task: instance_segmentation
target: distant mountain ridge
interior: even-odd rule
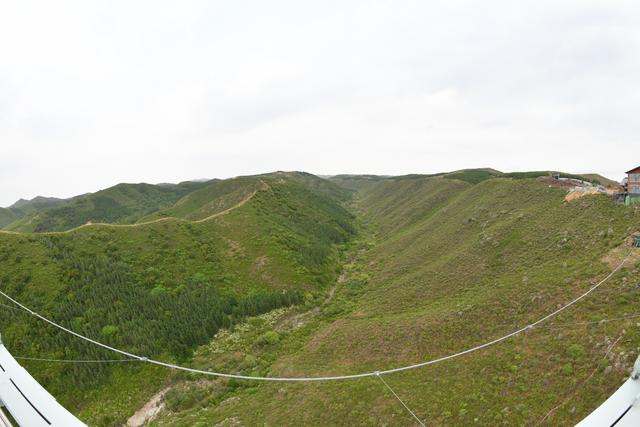
[[[24,199],[20,199],[12,205],[6,208],[0,208],[0,228],[3,228],[20,219],[36,212],[51,208],[66,203],[67,200],[58,198],[38,196],[30,200]]]
[[[192,182],[188,181],[178,184],[162,185],[144,184],[118,184],[112,187],[96,192],[65,199],[38,197],[29,201],[21,199],[6,210],[12,213],[13,217],[6,213],[3,228],[13,231],[32,232],[64,231],[91,222],[122,223],[133,223],[141,218],[159,210],[170,207],[183,196],[207,185],[206,182]]]
[[[0,227],[9,231],[35,233],[66,231],[90,223],[132,224],[171,217],[193,220],[200,220],[237,204],[261,186],[260,176],[293,177],[322,192],[335,192],[335,187],[327,181],[303,172],[275,172],[270,174],[240,177],[222,180],[218,179],[187,181],[176,184],[171,183],[151,184],[141,183],[137,184],[123,183],[92,193],[81,195],[68,199],[49,198],[39,196],[31,200],[21,199],[9,208],[0,209]]]
[[[36,197],[30,200],[24,199],[20,199],[8,208],[10,209],[15,210],[20,210],[24,212],[27,212],[57,205],[65,202],[66,199],[51,197],[36,196]]]
[[[10,209],[6,208],[0,208],[0,228],[2,228],[10,224],[18,219],[18,218],[14,212]]]
[[[303,172],[276,172],[269,174],[225,179],[195,180],[178,183],[140,184],[123,183],[95,192],[64,199],[38,196],[31,200],[21,199],[8,208],[0,208],[0,228],[20,232],[40,232],[65,231],[91,222],[121,224],[132,224],[161,218],[172,217],[194,220],[202,219],[239,202],[260,185],[256,178],[260,176],[294,175],[299,179],[306,179],[306,183],[320,190],[321,183],[330,181],[353,191],[359,190],[386,179],[398,180],[437,177],[460,180],[472,184],[477,184],[488,179],[500,177],[519,179],[551,175],[558,172],[545,171],[506,173],[490,168],[480,168],[430,174],[413,174],[400,176],[356,175],[342,175],[328,176],[322,179]],[[573,175],[561,174],[607,186],[616,186],[615,182],[596,174]]]

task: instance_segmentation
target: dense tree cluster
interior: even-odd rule
[[[353,215],[333,198],[327,194],[309,191],[301,185],[289,185],[280,187],[275,187],[271,190],[275,197],[258,197],[256,201],[257,209],[268,214],[268,218],[272,227],[278,227],[278,242],[286,248],[296,254],[300,264],[312,270],[321,271],[326,258],[330,254],[332,245],[346,242],[355,232]]]
[[[40,313],[79,333],[132,353],[150,357],[167,356],[179,361],[187,360],[196,346],[207,343],[220,328],[230,326],[239,319],[267,312],[275,308],[302,302],[302,293],[298,291],[263,291],[241,298],[235,297],[215,287],[200,275],[195,275],[183,284],[173,289],[158,287],[151,289],[134,282],[128,264],[106,257],[83,256],[66,248],[60,239],[43,237],[43,242],[49,247],[56,262],[60,263],[67,285],[64,291],[59,293]],[[25,316],[28,327],[20,328],[20,336],[13,337],[12,342],[21,344],[22,348],[14,349],[17,353],[41,357],[45,355],[68,359],[112,359],[116,356],[56,329]],[[97,375],[104,374],[109,366],[77,364],[68,372],[76,384],[90,384]],[[2,311],[3,323],[7,316],[17,316],[12,312]],[[29,300],[29,295],[20,295],[20,299]]]
[[[61,234],[0,234],[0,288],[43,315],[78,333],[135,354],[190,365],[193,351],[199,346],[209,343],[220,328],[231,327],[248,316],[256,316],[278,308],[310,301],[338,276],[340,267],[338,245],[346,244],[355,232],[355,217],[342,206],[351,193],[324,180],[303,174],[278,173],[271,176],[250,177],[213,183],[197,191],[192,191],[168,212],[180,218],[188,218],[195,213],[206,215],[230,205],[238,207],[217,218],[202,222],[169,221],[129,228],[96,226]],[[161,211],[178,193],[188,189],[140,185],[121,185],[39,213],[38,221],[24,225],[26,230],[64,230],[87,221],[134,222],[154,209]],[[101,393],[119,397],[118,402],[126,401],[128,379],[157,381],[165,372],[140,364],[78,364],[25,362],[26,367],[53,394],[71,408],[78,410],[99,401]],[[28,314],[0,306],[0,329],[7,345],[14,355],[61,359],[125,359],[120,356],[64,333]],[[260,336],[259,342],[269,346],[280,338],[276,333]]]

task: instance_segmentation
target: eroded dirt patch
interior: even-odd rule
[[[169,391],[169,388],[165,388],[153,396],[146,404],[127,420],[126,427],[140,427],[153,420],[165,406],[164,399],[165,394]]]
[[[570,202],[577,199],[587,196],[591,196],[595,195],[606,194],[597,188],[593,187],[577,187],[569,191],[569,192],[565,197],[565,201]]]
[[[640,235],[640,231],[627,237],[623,243],[617,247],[612,249],[602,260],[613,270],[619,266],[621,262],[627,258],[627,266],[633,266],[640,262],[640,248],[636,248],[632,246],[635,238]]]

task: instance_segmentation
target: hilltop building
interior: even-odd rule
[[[638,167],[626,172],[627,175],[628,191],[629,194],[640,194],[640,166]]]
[[[626,172],[627,175],[625,188],[627,192],[625,202],[627,204],[640,203],[640,166]]]

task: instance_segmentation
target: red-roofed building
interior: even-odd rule
[[[626,172],[628,177],[627,182],[627,190],[629,194],[635,194],[640,195],[640,166]]]

